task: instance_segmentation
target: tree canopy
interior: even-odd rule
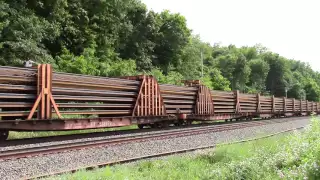
[[[237,90],[248,93],[272,94],[278,96],[287,96],[291,98],[304,99],[316,101],[320,101],[320,74],[312,70],[307,63],[288,59],[270,51],[265,47],[259,44],[251,47],[222,46],[218,44],[211,45],[203,41],[188,28],[186,20],[182,15],[165,10],[159,13],[147,9],[145,4],[138,0],[0,0],[0,65],[13,66],[22,66],[24,61],[29,59],[41,63],[50,63],[54,66],[56,71],[103,76],[111,76],[134,75],[144,73],[154,75],[160,83],[180,84],[182,79],[199,79],[210,88],[220,90]]]

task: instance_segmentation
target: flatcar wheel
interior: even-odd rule
[[[144,127],[144,125],[142,124],[138,124],[138,128],[141,129],[145,128]]]
[[[3,141],[7,140],[8,136],[9,136],[9,131],[5,130],[0,130],[0,141]]]
[[[161,123],[160,127],[163,128],[168,128],[169,127],[169,123],[168,122],[165,122]]]
[[[186,124],[187,126],[192,125],[192,121],[187,121]]]
[[[150,124],[150,127],[153,128],[157,128],[157,124]]]

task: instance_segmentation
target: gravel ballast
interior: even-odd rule
[[[239,129],[228,131],[204,134],[160,140],[145,142],[125,144],[126,145],[117,146],[94,148],[66,152],[64,153],[44,155],[39,157],[25,158],[0,162],[0,175],[1,179],[17,179],[25,177],[35,176],[55,172],[63,171],[91,165],[141,156],[149,155],[182,149],[194,148],[195,147],[213,145],[219,143],[223,143],[237,141],[278,132],[306,126],[310,123],[310,117],[298,119],[281,123],[269,124],[261,126]]]
[[[128,137],[144,135],[149,135],[166,132],[170,132],[182,130],[188,130],[195,129],[200,127],[213,126],[209,124],[205,124],[203,125],[192,127],[187,127],[183,126],[178,128],[176,127],[169,129],[158,130],[158,129],[151,131],[149,129],[145,129],[142,131],[137,131],[135,130],[131,132],[133,133],[129,133],[125,131],[120,131],[100,133],[87,134],[75,135],[75,138],[73,135],[61,136],[57,136],[57,140],[56,137],[51,138],[47,138],[41,139],[35,138],[35,142],[31,139],[26,139],[26,141],[20,140],[17,141],[21,143],[12,143],[16,141],[9,141],[8,145],[4,144],[3,143],[0,147],[0,153],[5,151],[23,149],[31,148],[36,147],[40,147],[56,145],[65,144],[71,143],[82,142],[97,140],[102,140],[114,138]],[[283,122],[292,120],[301,119],[302,118],[293,118],[291,119],[288,118],[284,119],[274,119],[271,121],[278,121]],[[216,125],[221,125],[221,123],[216,123]],[[268,121],[270,120],[266,120],[264,121]]]

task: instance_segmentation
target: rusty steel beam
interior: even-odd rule
[[[131,111],[132,110],[104,110],[96,111],[98,110],[94,110],[92,111],[60,111],[61,114],[66,115],[91,115],[89,114],[94,115],[117,115],[122,114],[129,115]],[[56,114],[55,112],[54,114]]]
[[[33,106],[33,103],[19,102],[0,102],[0,108],[6,108],[21,107],[29,107],[29,108]]]
[[[15,116],[19,117],[24,116],[28,116],[30,112],[31,111],[8,111],[4,112],[0,112],[0,117],[15,117]]]
[[[36,97],[36,95],[34,94],[23,94],[7,93],[0,93],[0,98],[3,99],[35,99]]]
[[[116,84],[107,83],[109,84],[101,84],[93,82],[74,81],[68,82],[70,81],[60,80],[58,81],[53,81],[53,85],[57,87],[83,87],[95,89],[101,89],[99,90],[107,89],[111,89],[128,90],[137,90],[137,86],[120,85],[115,83]]]
[[[184,109],[191,109],[195,108],[195,105],[175,105],[169,104],[171,105],[167,104],[166,107],[168,109],[179,109],[177,108]]]
[[[57,106],[60,108],[133,108],[133,105],[131,104],[97,104],[81,103],[57,103]],[[1,108],[1,104],[0,102],[0,106]]]
[[[179,111],[175,110],[167,110],[166,112],[169,114],[178,114],[176,113],[183,114],[192,114],[194,110],[192,109],[188,110],[184,109],[180,109]]]
[[[190,100],[192,101],[188,100],[190,101],[184,100],[169,100],[165,99],[163,100],[165,104],[194,104],[194,101]]]
[[[160,89],[167,90],[171,90],[186,91],[190,91],[197,92],[198,89],[195,87],[191,87],[179,86],[173,85],[161,84],[159,85]]]
[[[162,90],[160,89],[161,94],[171,94],[186,95],[192,95],[190,96],[196,95],[196,92],[188,92],[180,91],[166,90]]]
[[[18,85],[4,84],[0,84],[0,90],[20,90],[29,91],[36,90],[36,87],[34,86],[22,85]]]
[[[53,80],[56,81],[78,81],[83,82],[81,81],[90,82],[95,82],[99,84],[116,84],[135,85],[139,85],[140,82],[137,80],[126,80],[122,78],[116,78],[102,77],[86,75],[72,74],[68,73],[64,73],[58,72],[60,73],[55,72],[54,74],[53,72]]]
[[[79,101],[99,101],[103,102],[105,101],[122,102],[134,102],[135,100],[135,98],[131,98],[113,97],[106,97],[88,96],[77,96],[59,95],[53,95],[54,99],[58,100],[62,100]]]
[[[3,83],[26,83],[24,84],[28,83],[29,84],[36,83],[36,79],[32,77],[31,78],[29,77],[12,76],[6,76],[0,75],[0,82]]]
[[[176,95],[167,95],[166,94],[162,95],[163,98],[170,99],[177,99],[192,100],[196,100],[196,94],[192,96],[188,96]]]
[[[26,68],[21,68],[5,66],[0,66],[0,76],[9,76],[16,77],[14,76],[22,77],[20,76],[27,77],[34,77],[34,78],[36,77],[36,73],[37,73],[36,69]]]
[[[103,96],[113,96],[117,95],[124,96],[137,96],[137,93],[132,91],[121,91],[103,90],[93,90],[74,88],[53,88],[53,93],[56,95],[73,95],[75,94],[80,95]]]

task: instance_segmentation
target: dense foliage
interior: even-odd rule
[[[191,30],[187,27],[185,18],[179,14],[164,11],[160,13],[148,11],[145,5],[138,0],[0,0],[0,65],[22,66],[24,61],[28,59],[41,63],[52,63],[57,71],[61,71],[102,76],[112,76],[131,75],[144,73],[155,75],[161,83],[179,84],[182,79],[200,79],[211,88],[221,90],[233,90],[238,89],[243,92],[269,94],[304,99],[319,101],[320,95],[320,74],[312,70],[308,64],[287,59],[269,51],[259,44],[253,47],[236,47],[232,45],[226,47],[216,44],[212,46],[208,43],[202,42],[198,36],[193,35]]]

